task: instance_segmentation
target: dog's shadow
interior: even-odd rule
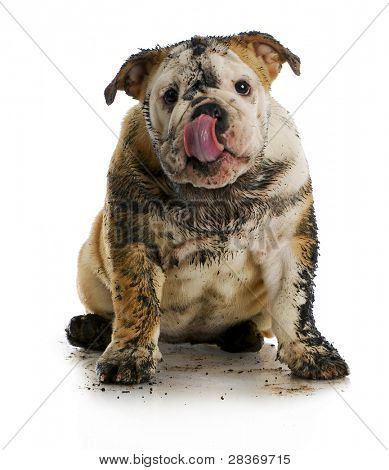
[[[302,395],[310,395],[330,387],[326,381],[314,381],[301,379],[293,376],[288,368],[276,360],[276,345],[271,341],[265,344],[259,353],[226,353],[215,346],[203,344],[199,345],[183,344],[175,345],[161,343],[160,347],[163,357],[154,380],[150,383],[130,386],[107,384],[98,384],[95,373],[95,363],[100,353],[86,351],[69,346],[69,353],[67,357],[73,363],[79,363],[78,367],[83,369],[87,381],[79,386],[85,390],[121,393],[125,393],[145,399],[157,396],[163,398],[186,395],[190,397],[193,393],[203,396],[216,397],[223,400],[236,396],[248,396],[255,397],[275,395],[281,396]],[[334,382],[346,385],[348,379],[342,379]]]

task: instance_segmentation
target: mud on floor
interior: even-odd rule
[[[86,351],[72,347],[64,343],[67,350],[67,358],[72,364],[77,365],[78,373],[84,376],[83,382],[79,387],[84,390],[114,393],[117,399],[129,396],[137,397],[144,400],[151,396],[163,398],[180,395],[189,397],[195,394],[222,400],[227,400],[232,397],[243,396],[255,398],[270,396],[310,395],[328,386],[325,382],[314,382],[293,377],[288,368],[276,360],[276,344],[267,342],[259,353],[226,353],[211,345],[196,345],[182,344],[178,345],[160,344],[163,357],[154,380],[148,384],[128,386],[123,385],[99,384],[96,378],[94,369],[99,353]]]

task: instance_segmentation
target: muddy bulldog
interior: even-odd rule
[[[110,164],[105,205],[95,220],[90,236],[81,249],[78,267],[78,291],[88,314],[72,318],[67,329],[68,339],[72,345],[104,351],[97,362],[96,370],[100,381],[132,384],[151,380],[161,358],[158,341],[214,344],[229,352],[260,351],[264,337],[277,336],[279,357],[297,376],[313,379],[334,379],[348,375],[348,366],[336,350],[316,328],[312,311],[314,296],[314,274],[317,263],[318,243],[310,176],[298,133],[289,113],[270,96],[270,87],[285,62],[299,76],[300,59],[268,34],[249,32],[227,37],[196,37],[171,46],[142,51],[128,58],[105,91],[106,104],[112,104],[119,89],[140,102],[125,117],[118,143]]]

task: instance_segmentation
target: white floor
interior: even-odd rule
[[[4,411],[7,425],[3,430],[2,440],[5,444],[44,400],[43,405],[14,438],[3,453],[8,468],[19,468],[22,463],[32,462],[45,468],[55,462],[56,468],[68,468],[76,462],[84,468],[99,468],[98,456],[164,455],[215,456],[217,468],[225,468],[230,454],[262,454],[290,455],[291,463],[288,468],[349,468],[351,462],[355,465],[370,465],[376,469],[386,468],[387,451],[382,447],[388,443],[387,427],[382,416],[376,414],[372,399],[380,400],[384,391],[374,377],[366,378],[356,370],[351,378],[330,383],[307,381],[292,377],[287,368],[275,360],[276,347],[270,339],[260,353],[230,354],[208,345],[162,345],[163,360],[153,383],[135,386],[101,385],[96,382],[94,367],[97,353],[87,352],[69,346],[64,338],[59,338],[52,353],[47,359],[46,375],[42,376],[33,358],[45,354],[43,345],[31,353],[31,362],[27,360],[26,382],[17,372],[15,382],[7,381],[4,385],[6,396]],[[365,383],[366,396],[358,384],[362,379]]]
[[[128,398],[122,394],[131,393],[131,399],[149,403],[155,400],[154,396],[167,400],[167,397],[173,396],[185,405],[190,404],[194,395],[209,400],[233,400],[237,398],[264,398],[275,395],[303,395],[308,396],[325,388],[326,384],[322,382],[307,381],[292,377],[287,367],[281,365],[276,359],[276,348],[275,341],[269,341],[258,354],[254,353],[234,354],[224,352],[215,346],[207,345],[192,345],[188,344],[178,345],[162,344],[161,349],[163,360],[153,381],[148,384],[132,387],[101,384],[97,383],[94,369],[97,353],[86,353],[82,350],[75,348],[67,347],[69,353],[67,357],[72,365],[78,365],[84,369],[85,375],[84,383],[80,384],[80,389],[96,392],[104,391],[115,398]],[[347,381],[336,381],[344,387],[347,386]]]

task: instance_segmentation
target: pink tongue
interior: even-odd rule
[[[193,121],[186,124],[184,128],[184,146],[187,156],[196,158],[202,162],[211,162],[217,159],[224,149],[224,146],[218,142],[215,132],[216,117],[215,119],[205,114],[202,114]]]

